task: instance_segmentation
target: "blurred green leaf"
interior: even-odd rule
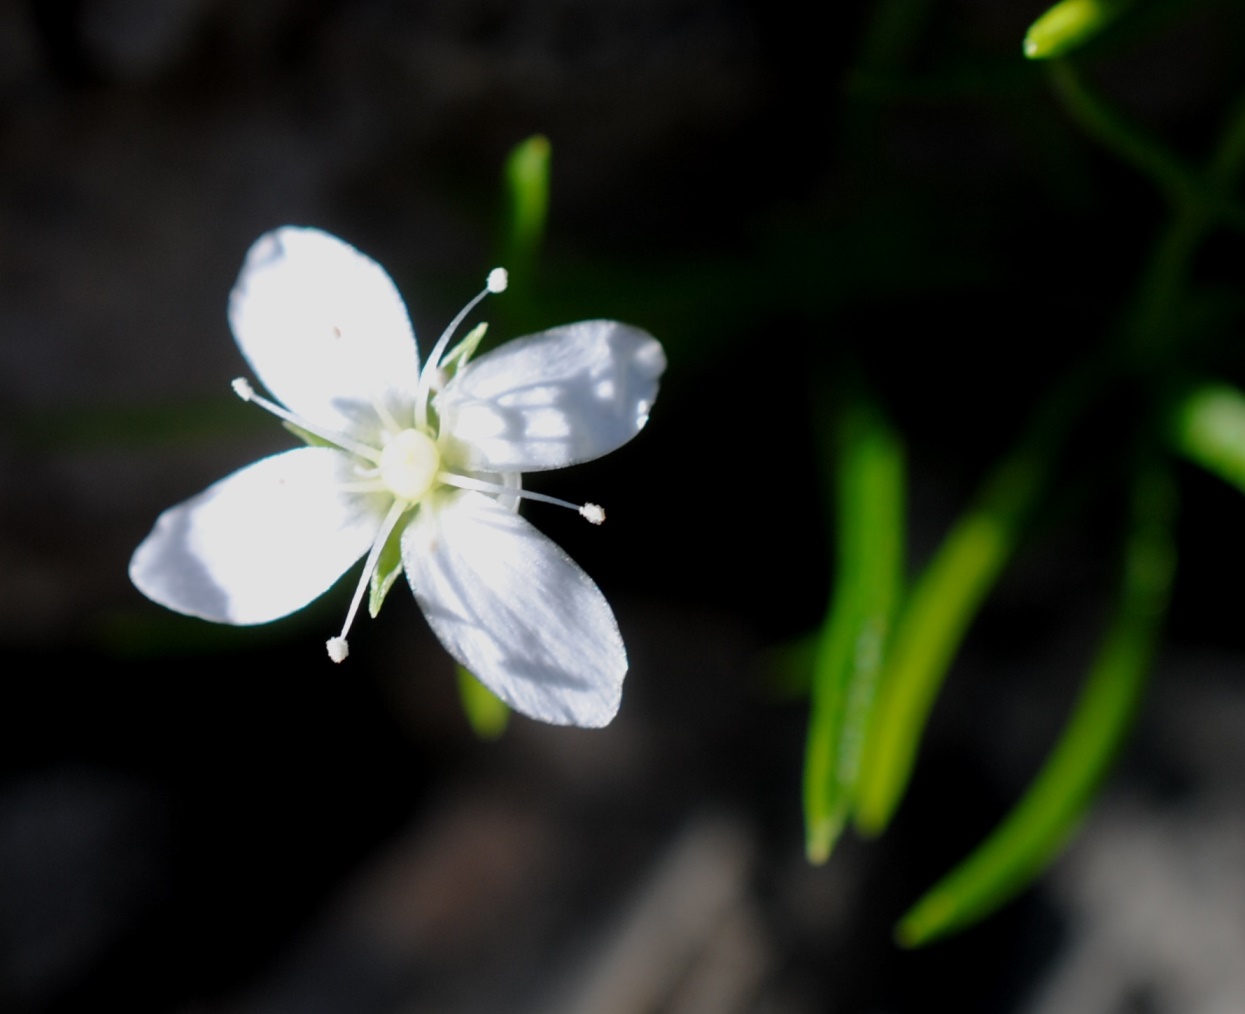
[[[1024,446],[1000,465],[974,504],[953,527],[914,586],[895,631],[878,700],[869,729],[855,812],[855,823],[862,834],[876,835],[886,827],[906,788],[927,718],[952,660],[973,618],[1012,554],[1049,469],[1045,456]]]
[[[1049,59],[1062,56],[1088,43],[1108,27],[1132,4],[1132,0],[1061,0],[1033,22],[1025,37],[1023,45],[1024,55],[1030,59]]]
[[[508,706],[482,684],[466,669],[460,665],[456,665],[457,680],[461,701],[468,721],[476,735],[482,740],[497,740],[507,728],[510,712]]]
[[[551,147],[547,137],[536,135],[518,144],[510,153],[506,161],[504,171],[507,199],[508,218],[503,249],[504,264],[521,290],[531,274],[546,227],[550,190]]]
[[[1033,880],[1059,852],[1085,812],[1132,721],[1159,634],[1176,565],[1172,533],[1176,488],[1167,470],[1153,463],[1139,469],[1134,491],[1131,529],[1127,538],[1118,609],[1087,678],[1071,718],[1057,746],[1023,798],[998,827],[969,857],[938,883],[904,916],[897,928],[897,939],[905,946],[921,946],[975,922],[1004,903]]]
[[[1169,438],[1175,449],[1189,459],[1245,492],[1245,394],[1230,385],[1219,383],[1211,383],[1195,388],[1177,400],[1169,420]]]
[[[1102,386],[1104,362],[1094,355],[1070,371],[1043,402],[1020,441],[992,472],[967,511],[959,518],[916,581],[897,620],[866,741],[854,813],[856,829],[865,836],[879,835],[889,822],[907,786],[928,716],[950,665],[971,622],[1011,556],[1051,476],[1059,452],[1073,425]]]
[[[903,581],[905,466],[902,442],[874,405],[857,396],[846,405],[836,421],[837,464],[835,480],[836,572],[832,604],[819,636],[814,663],[804,781],[806,848],[810,862],[823,863],[829,856],[850,810],[860,769],[860,759],[886,644]]]

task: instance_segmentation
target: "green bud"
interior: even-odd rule
[[[1132,0],[1061,0],[1038,18],[1027,31],[1023,46],[1025,56],[1030,59],[1049,59],[1062,56],[1089,42],[1112,23],[1130,4]]]

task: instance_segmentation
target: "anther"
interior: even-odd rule
[[[349,652],[348,641],[343,637],[337,636],[329,639],[326,643],[327,652],[331,660],[336,663],[342,663],[348,656]]]
[[[599,505],[591,503],[586,503],[579,508],[578,513],[593,525],[600,525],[605,521],[606,517],[604,509]]]
[[[245,378],[239,377],[231,381],[231,386],[234,392],[239,398],[245,402],[249,402],[254,398],[255,393],[249,382]]]
[[[488,276],[486,286],[489,292],[495,294],[501,293],[507,288],[508,282],[508,274],[506,269],[498,267],[492,270]]]

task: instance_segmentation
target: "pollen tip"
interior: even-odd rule
[[[508,274],[505,268],[495,268],[489,273],[486,284],[488,291],[495,294],[503,292],[507,288],[508,282]]]
[[[248,381],[244,378],[238,377],[231,382],[231,386],[235,394],[241,399],[248,402],[254,397],[254,390]]]
[[[348,641],[343,637],[337,636],[329,639],[326,643],[327,652],[331,660],[336,663],[340,663],[348,657],[349,652]]]
[[[579,514],[592,524],[599,525],[605,521],[606,515],[604,508],[599,505],[591,503],[586,503],[579,508]]]

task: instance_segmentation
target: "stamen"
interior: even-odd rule
[[[492,494],[503,494],[559,506],[573,510],[594,525],[603,524],[606,515],[602,506],[592,503],[578,504],[548,495],[524,489],[518,489],[460,474],[440,471],[435,479],[439,482],[456,487]]]
[[[403,428],[389,411],[381,399],[371,398],[372,406],[382,424],[382,428],[389,432],[397,432]]]
[[[365,590],[377,565],[381,553],[401,516],[409,505],[399,499],[391,507],[374,541],[366,559],[360,580],[353,597],[340,635],[329,639],[326,643],[327,652],[331,660],[337,663],[343,662],[350,652],[346,636],[356,615]]]
[[[423,430],[427,428],[427,404],[429,391],[441,357],[445,352],[451,338],[468,314],[490,293],[498,293],[504,291],[508,282],[508,276],[504,269],[496,268],[491,271],[486,282],[486,288],[470,300],[448,325],[437,341],[422,368],[416,393],[415,408],[415,428]]]
[[[366,446],[342,434],[310,422],[284,408],[284,407],[257,394],[246,378],[237,378],[230,383],[234,391],[243,401],[255,404],[296,427],[321,438],[340,448],[378,464],[380,463],[380,451]]]

